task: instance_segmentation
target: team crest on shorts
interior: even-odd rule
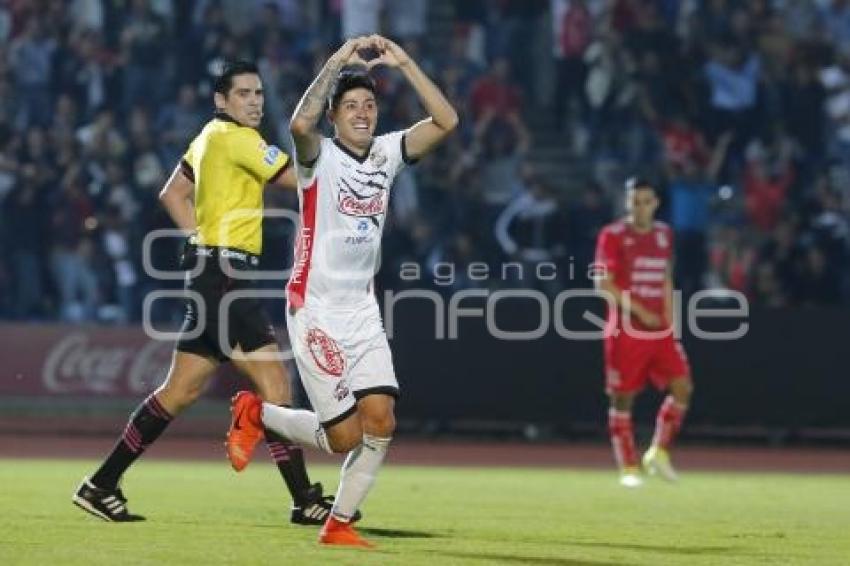
[[[323,372],[336,377],[341,377],[345,369],[345,360],[344,353],[335,340],[334,340],[323,331],[317,328],[314,328],[307,331],[307,344],[315,363]]]

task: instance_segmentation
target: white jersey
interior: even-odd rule
[[[322,138],[318,160],[309,168],[295,160],[300,208],[301,229],[296,243],[293,271],[287,286],[287,301],[293,307],[310,306],[349,309],[373,300],[372,279],[379,266],[381,239],[387,213],[391,186],[396,176],[408,160],[403,146],[404,130],[375,137],[367,155],[362,159],[344,147],[338,140]]]

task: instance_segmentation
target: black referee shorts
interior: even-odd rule
[[[192,246],[187,247],[182,266],[191,273],[201,261],[202,266],[197,274],[187,278],[185,290],[197,293],[194,298],[187,296],[185,315],[180,337],[177,342],[176,349],[206,357],[212,357],[223,362],[230,359],[228,352],[239,346],[243,352],[250,352],[277,341],[273,327],[258,298],[248,296],[231,301],[224,312],[219,311],[223,300],[229,292],[252,290],[256,288],[256,281],[248,276],[257,267],[258,257],[241,251],[207,246]],[[199,308],[197,299],[203,301],[205,307]],[[192,335],[198,332],[199,324],[202,328],[197,336]],[[240,277],[234,277],[232,272],[237,272]]]

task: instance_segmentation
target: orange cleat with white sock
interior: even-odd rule
[[[362,538],[355,530],[350,523],[338,520],[332,515],[330,515],[319,533],[319,542],[328,545],[332,545],[349,546],[367,548],[374,548],[374,544]]]
[[[256,445],[264,436],[261,417],[262,407],[262,401],[259,396],[249,391],[240,391],[233,398],[231,402],[231,413],[232,417],[230,429],[227,434],[226,447],[228,457],[234,470],[241,471],[247,466],[251,459]]]

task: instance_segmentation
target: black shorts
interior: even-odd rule
[[[256,289],[256,281],[248,276],[258,263],[257,257],[237,250],[200,246],[189,246],[184,254],[183,267],[191,272],[201,263],[200,271],[194,277],[187,277],[186,290],[193,293],[186,298],[185,317],[176,349],[206,357],[212,357],[222,362],[230,359],[228,352],[238,346],[244,352],[250,352],[277,341],[273,327],[258,298],[249,296],[232,301],[223,312],[219,310],[223,300],[228,293]],[[198,300],[203,301],[204,307],[199,309]],[[233,277],[235,271],[239,276]]]

